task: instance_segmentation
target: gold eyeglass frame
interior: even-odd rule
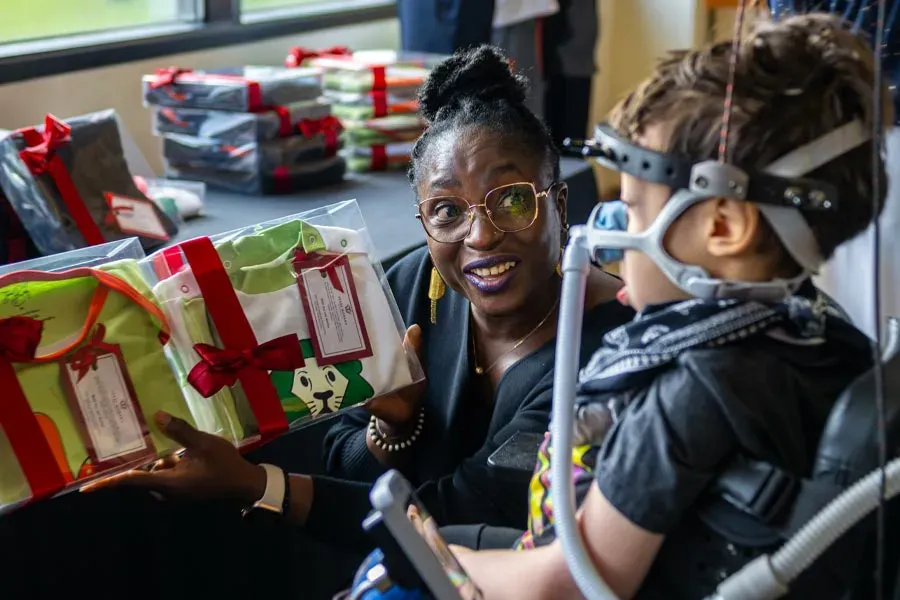
[[[470,203],[468,199],[458,196],[447,195],[430,197],[420,201],[416,205],[418,213],[416,217],[422,224],[427,236],[436,242],[449,244],[458,243],[464,240],[470,235],[475,219],[475,210],[482,207],[490,224],[498,231],[505,233],[516,233],[532,227],[540,215],[540,200],[550,195],[553,188],[560,184],[557,180],[539,193],[534,183],[522,181],[498,186],[488,191],[484,197],[484,202],[477,204]],[[528,225],[514,230],[504,230],[496,225],[487,206],[486,200],[490,195],[499,190],[527,184],[533,191],[536,202],[534,217]],[[467,217],[469,221],[469,226],[465,234],[460,239],[453,241],[438,240],[430,231],[421,212],[421,206],[425,203],[443,198],[464,200],[468,206]]]

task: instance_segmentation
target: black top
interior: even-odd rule
[[[715,573],[692,573],[686,578],[684,569],[700,567],[706,559],[686,556],[703,541],[689,540],[699,529],[693,509],[703,502],[708,485],[737,454],[769,462],[797,476],[809,476],[824,426],[838,395],[870,366],[864,343],[853,347],[835,343],[802,350],[762,336],[728,347],[687,351],[665,372],[631,398],[622,417],[611,430],[597,458],[596,481],[607,500],[630,521],[651,532],[668,536],[639,597],[656,598],[664,589],[666,597],[701,597],[676,593],[691,582],[696,585],[706,576],[710,593],[716,584]]]
[[[428,380],[425,395],[425,426],[403,474],[417,487],[420,499],[440,524],[488,523],[492,525],[525,528],[529,474],[516,477],[494,471],[487,463],[488,457],[517,431],[543,433],[548,427],[551,408],[555,340],[543,345],[508,369],[498,384],[492,405],[471,402],[473,381],[470,359],[468,300],[449,289],[438,305],[437,324],[430,324],[430,303],[427,295],[432,265],[425,247],[400,260],[387,275],[405,324],[419,324],[422,329],[423,365]],[[359,539],[360,524],[370,508],[368,496],[369,485],[318,476],[314,480],[315,497],[308,520],[309,531],[338,539]],[[385,470],[367,449],[365,438],[369,415],[362,409],[348,411],[326,437],[327,467],[331,475],[370,483]],[[630,320],[634,312],[614,301],[599,305],[584,316],[581,356],[586,362],[607,331]]]

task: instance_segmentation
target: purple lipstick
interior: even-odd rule
[[[504,290],[510,283],[516,272],[516,268],[521,261],[518,257],[510,255],[502,255],[482,259],[470,262],[463,269],[464,275],[471,284],[483,294],[495,294]]]

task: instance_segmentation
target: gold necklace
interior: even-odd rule
[[[489,372],[504,358],[516,350],[537,331],[542,327],[557,308],[559,301],[558,297],[550,310],[536,326],[524,336],[517,341],[511,348],[502,354],[492,363],[487,368],[483,368],[478,365],[477,351],[474,328],[472,328],[472,335],[471,335],[473,351],[473,359],[476,375],[482,375]]]

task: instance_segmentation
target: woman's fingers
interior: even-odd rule
[[[404,339],[404,345],[408,348],[412,350],[421,361],[422,339],[422,331],[419,325],[415,324],[407,329]]]
[[[187,450],[203,450],[208,444],[208,438],[213,436],[199,431],[182,419],[173,416],[163,411],[160,411],[155,414],[154,418],[157,425],[165,436],[181,445]]]
[[[149,472],[145,470],[131,470],[119,474],[108,477],[86,484],[80,488],[80,492],[91,492],[106,488],[111,488],[125,486],[140,487],[157,491],[166,491],[171,489],[173,481],[173,470],[164,470],[156,472]]]

